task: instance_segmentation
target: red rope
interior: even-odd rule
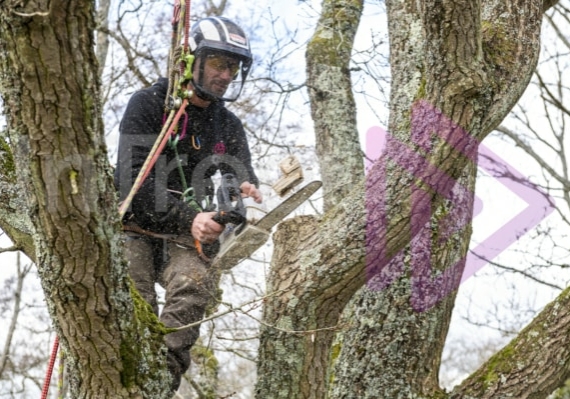
[[[47,397],[50,385],[51,378],[57,356],[59,344],[59,339],[57,335],[56,335],[51,354],[43,386],[41,399],[47,399]]]

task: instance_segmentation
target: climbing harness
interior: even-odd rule
[[[185,111],[190,97],[194,94],[192,90],[188,90],[188,84],[192,78],[192,65],[195,58],[189,51],[190,13],[190,0],[176,0],[174,7],[172,22],[172,36],[168,67],[169,86],[165,102],[165,111],[168,115],[161,131],[155,142],[127,196],[119,206],[119,215],[121,220],[131,204],[133,198],[144,182],[161,153],[175,131],[182,115],[185,115],[182,135],[178,140],[183,138],[186,130],[187,118]],[[54,342],[43,386],[41,399],[47,399],[51,379],[59,347],[59,337],[56,336]],[[59,396],[61,399],[63,382],[64,354],[62,353],[60,359],[60,376],[59,380],[60,392]],[[192,193],[185,187],[184,195],[190,198]],[[184,43],[181,50],[179,46],[183,38]],[[195,141],[192,136],[193,147]]]

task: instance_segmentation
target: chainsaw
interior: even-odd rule
[[[246,211],[241,194],[239,182],[233,174],[227,173],[222,176],[220,185],[217,191],[218,210],[216,214],[213,218],[214,221],[222,225],[232,224],[237,226],[243,224],[246,220]]]
[[[246,211],[241,194],[240,184],[234,175],[230,173],[227,173],[222,176],[220,185],[217,190],[216,194],[217,200],[217,212],[212,219],[217,223],[224,226],[231,225],[237,226],[236,234],[246,225]],[[204,257],[202,245],[199,240],[195,240],[195,246],[200,256]]]

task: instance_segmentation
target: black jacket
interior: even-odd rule
[[[234,173],[240,182],[248,181],[258,186],[258,181],[251,164],[251,157],[244,130],[241,121],[220,102],[214,102],[206,108],[200,108],[189,104],[186,109],[187,120],[184,134],[184,114],[178,126],[178,132],[180,136],[184,135],[176,146],[187,185],[192,187],[201,205],[204,195],[212,195],[211,178],[219,168],[222,173]],[[130,208],[125,216],[125,220],[131,220],[143,228],[157,233],[170,234],[188,234],[194,218],[199,210],[182,201],[180,194],[184,189],[177,163],[174,146],[167,145],[133,200]],[[126,197],[148,154],[155,142],[162,128],[164,117],[164,104],[168,83],[167,78],[161,78],[153,86],[136,92],[130,99],[120,125],[120,134],[117,165],[115,172],[115,184],[120,194],[120,201]],[[192,137],[196,145],[200,144],[200,149],[193,148]]]

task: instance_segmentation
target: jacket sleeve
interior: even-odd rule
[[[126,197],[157,138],[162,127],[163,111],[163,97],[157,94],[156,90],[148,89],[135,93],[130,99],[121,122],[117,166],[115,173],[115,181],[121,200]],[[128,213],[125,217],[125,221],[133,221],[141,227],[157,233],[170,234],[189,234],[192,223],[199,210],[194,209],[184,202],[175,194],[167,191],[167,172],[161,173],[166,170],[166,156],[162,153],[151,171],[134,197]]]
[[[242,124],[240,120],[232,114],[232,118],[230,118],[229,128],[228,131],[231,132],[230,136],[226,139],[228,146],[228,153],[235,162],[231,162],[233,165],[222,165],[220,168],[222,173],[232,173],[237,176],[241,183],[245,181],[248,181],[258,187],[259,187],[259,180],[256,175],[252,166],[251,155],[245,132]]]

